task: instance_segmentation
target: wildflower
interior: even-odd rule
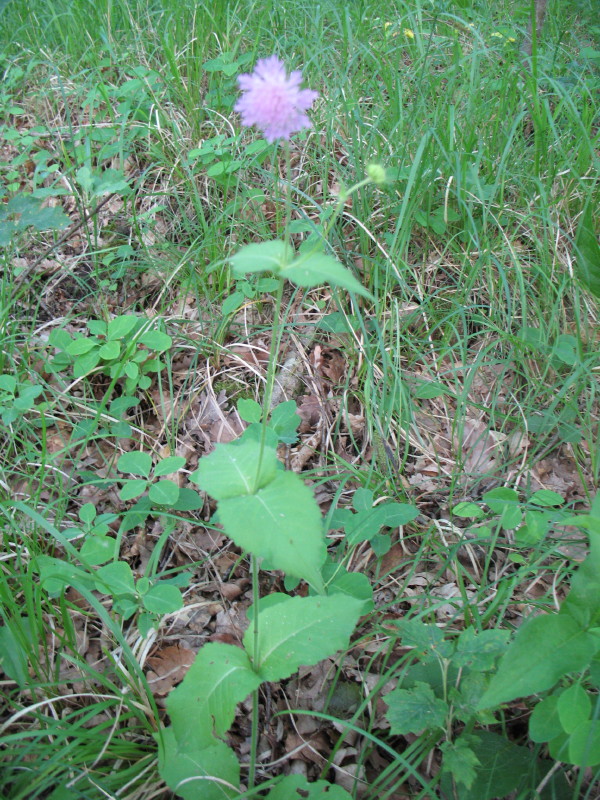
[[[382,185],[386,183],[387,179],[385,168],[381,164],[375,163],[371,163],[367,165],[366,170],[368,178],[376,185]]]
[[[387,30],[387,28],[393,25],[393,23],[389,21],[384,23],[384,29]]]
[[[415,38],[415,35],[413,31],[409,28],[403,28],[403,33],[406,38],[413,39]]]
[[[508,36],[510,37],[507,37],[507,42],[512,43],[516,42],[516,38],[512,36]]]
[[[291,134],[303,128],[312,127],[306,112],[319,94],[315,91],[299,88],[302,81],[301,71],[292,71],[288,78],[283,62],[276,56],[258,60],[253,74],[243,74],[238,77],[238,83],[243,93],[234,108],[241,114],[243,124],[247,126],[256,125],[263,133],[266,141],[273,142],[280,138],[289,139]]]
[[[500,38],[500,39],[503,38],[503,34],[500,32],[495,31],[497,32],[491,32],[491,37]]]

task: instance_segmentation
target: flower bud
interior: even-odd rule
[[[366,171],[367,175],[371,182],[377,185],[381,185],[385,184],[387,180],[385,168],[380,164],[375,163],[367,164]]]

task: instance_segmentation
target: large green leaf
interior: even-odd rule
[[[190,480],[196,483],[213,498],[220,501],[242,495],[248,495],[272,481],[278,469],[278,460],[274,449],[265,446],[260,464],[260,475],[257,481],[257,470],[259,462],[260,446],[258,442],[250,440],[244,440],[237,444],[218,444],[213,453],[201,459],[198,469],[190,476]]]
[[[351,800],[351,795],[339,786],[335,786],[323,780],[319,780],[313,783],[309,783],[304,776],[298,775],[288,775],[281,780],[269,793],[266,797],[266,800],[302,800],[337,800]]]
[[[255,494],[223,499],[219,504],[219,518],[227,533],[239,547],[267,561],[267,568],[282,570],[287,574],[306,580],[318,591],[323,591],[321,568],[326,556],[326,550],[322,527],[321,513],[311,491],[295,473],[280,471],[274,479]]]
[[[201,749],[196,749],[184,743],[177,742],[172,728],[168,728],[163,731],[162,738],[164,747],[159,754],[159,772],[165,782],[177,795],[185,800],[225,800],[239,796],[240,767],[234,752],[224,743],[214,739],[211,746]]]
[[[309,288],[316,287],[326,282],[373,300],[373,295],[353,276],[351,272],[332,256],[320,253],[315,253],[307,256],[299,256],[280,272],[281,276],[302,287]]]
[[[392,734],[404,735],[410,733],[417,733],[423,730],[432,730],[443,728],[449,711],[448,705],[442,700],[436,697],[428,683],[417,682],[413,689],[396,689],[385,696],[385,701],[388,705],[386,717],[390,723]]]
[[[578,622],[581,627],[599,626],[600,622],[600,516],[596,509],[591,516],[585,516],[580,519],[589,520],[591,524],[583,526],[588,528],[590,544],[589,554],[573,576],[571,580],[571,589],[560,610],[560,615],[568,615]],[[573,520],[574,524],[581,524],[575,516]]]
[[[460,667],[467,667],[472,670],[485,671],[492,669],[497,658],[506,652],[509,632],[504,630],[484,630],[477,634],[471,626],[460,633],[453,661],[454,665]]]
[[[532,769],[532,755],[528,748],[517,746],[499,734],[482,731],[469,738],[469,748],[479,763],[475,768],[476,775],[469,788],[461,786],[458,796],[463,800],[492,800],[492,798],[506,798],[523,781]]]
[[[254,666],[262,681],[278,681],[288,677],[296,671],[300,665],[312,665],[348,646],[350,636],[356,625],[363,606],[363,601],[340,595],[317,597],[294,597],[261,611],[258,616],[259,650],[257,662]],[[254,621],[244,635],[244,645],[249,654],[253,653]]]
[[[166,704],[176,739],[181,750],[197,751],[210,746],[229,729],[233,721],[237,704],[244,700],[262,681],[253,670],[247,653],[238,647],[222,643],[208,643],[202,647],[181,684],[169,694]]]
[[[479,709],[491,708],[519,697],[525,697],[552,688],[556,682],[569,673],[583,669],[589,664],[600,643],[595,636],[583,630],[571,616],[552,614],[528,619],[521,627],[500,662],[497,673],[493,677],[488,688],[477,705]]]
[[[576,257],[575,261],[577,272],[581,280],[595,297],[600,297],[600,246],[594,224],[593,206],[590,202],[586,207],[580,219],[576,235],[575,248]]]
[[[580,766],[594,766],[600,764],[600,720],[587,720],[580,725],[571,735],[569,742],[569,761]]]
[[[244,247],[230,258],[234,273],[238,278],[247,273],[255,273],[267,271],[278,273],[281,269],[293,256],[293,249],[282,240],[275,240],[251,244]]]

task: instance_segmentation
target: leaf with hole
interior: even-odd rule
[[[233,722],[237,705],[261,684],[261,679],[254,671],[249,657],[244,650],[229,644],[211,642],[202,647],[180,685],[169,694],[166,704],[175,737],[181,747],[193,751],[208,747],[225,734]]]
[[[184,800],[231,800],[239,796],[240,767],[234,752],[223,742],[214,739],[211,745],[202,749],[196,749],[176,740],[172,727],[162,730],[162,746],[159,752],[159,772],[168,787]]]
[[[352,800],[351,795],[339,786],[333,785],[324,780],[318,780],[310,784],[304,776],[295,774],[284,776],[266,796],[265,800]]]

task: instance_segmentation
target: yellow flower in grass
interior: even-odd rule
[[[414,39],[415,35],[413,31],[409,28],[404,28],[403,31],[404,36],[409,39]]]
[[[496,32],[492,32],[491,37],[503,39],[501,38],[504,38],[502,33],[497,31]]]

